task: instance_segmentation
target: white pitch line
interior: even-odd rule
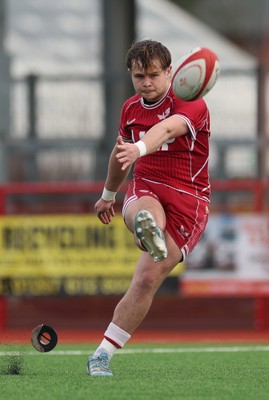
[[[207,347],[201,348],[197,347],[187,348],[146,348],[124,349],[120,350],[116,355],[123,354],[134,354],[149,353],[153,354],[180,353],[219,353],[252,352],[265,352],[269,351],[269,346],[265,345],[264,346],[258,345],[260,346],[240,346],[218,347]],[[91,351],[69,350],[54,350],[48,353],[31,352],[7,351],[0,351],[0,356],[30,356],[43,355],[45,354],[51,356],[75,356],[88,355],[92,353]]]

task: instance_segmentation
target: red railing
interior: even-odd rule
[[[81,194],[97,194],[102,192],[104,184],[103,182],[79,182],[57,183],[9,183],[0,185],[0,215],[4,215],[7,214],[7,207],[9,196],[14,195],[56,195]],[[217,192],[223,193],[244,192],[251,194],[251,207],[250,211],[255,212],[265,212],[268,208],[269,181],[255,180],[214,180],[212,183],[212,190],[213,194]],[[124,192],[127,184],[126,183],[121,186],[121,191]]]
[[[262,212],[267,210],[268,206],[266,202],[269,190],[269,180],[254,180],[247,179],[243,180],[216,180],[212,182],[212,192],[236,192],[243,191],[252,193],[252,211],[257,212]]]

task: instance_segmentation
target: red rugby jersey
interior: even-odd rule
[[[143,98],[137,94],[131,97],[124,103],[121,111],[119,133],[125,142],[129,142],[133,143],[139,141],[153,125],[172,115],[177,115],[185,120],[189,128],[189,133],[171,140],[166,143],[157,151],[151,154],[141,157],[136,161],[134,169],[134,177],[149,180],[153,182],[160,183],[195,196],[204,200],[209,201],[210,193],[210,187],[208,171],[209,147],[210,125],[210,117],[208,109],[203,99],[201,99],[191,102],[185,102],[177,98],[170,87],[164,98],[153,104],[149,105],[145,104]]]

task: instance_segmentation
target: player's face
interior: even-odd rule
[[[128,72],[130,72],[133,84],[135,91],[147,100],[152,102],[157,101],[163,97],[167,90],[170,84],[170,80],[171,66],[165,70],[162,69],[159,61],[157,59],[149,68],[145,70],[137,63],[133,64],[132,69]]]

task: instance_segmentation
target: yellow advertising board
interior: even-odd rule
[[[47,292],[56,293],[60,292],[64,281],[64,292],[73,293],[71,292],[96,293],[100,290],[98,279],[102,279],[102,287],[109,286],[112,293],[118,291],[124,279],[127,288],[141,250],[135,246],[132,235],[125,226],[121,216],[116,216],[110,225],[103,225],[95,215],[81,215],[53,215],[31,216],[5,216],[0,218],[0,272],[1,286],[5,280],[9,280],[9,285],[13,285],[11,292],[22,293]],[[182,267],[180,264],[171,274],[175,276],[180,274]],[[120,278],[121,283],[114,278]]]

